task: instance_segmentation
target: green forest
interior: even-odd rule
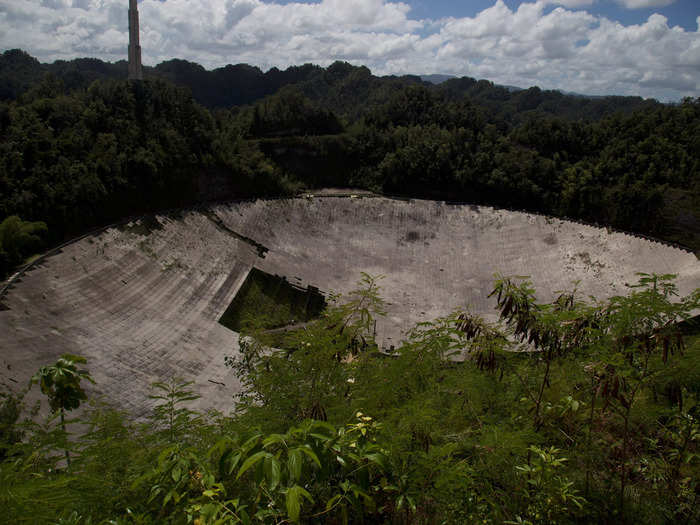
[[[90,58],[45,65],[16,49],[0,54],[0,219],[16,217],[44,230],[43,241],[49,245],[128,216],[211,201],[294,194],[302,188],[337,186],[367,189],[386,194],[508,207],[596,223],[681,244],[697,252],[700,247],[700,100],[686,99],[674,106],[634,97],[585,98],[532,88],[518,91],[464,77],[433,86],[415,77],[374,77],[368,69],[338,62],[326,68],[309,65],[265,72],[244,64],[211,71],[185,61],[171,61],[146,70],[146,81],[132,84],[123,79],[125,63],[109,64]],[[36,244],[1,240],[0,273],[5,274],[36,248]]]
[[[455,524],[698,523],[700,519],[700,335],[689,319],[700,306],[700,290],[680,298],[671,275],[642,275],[624,294],[600,301],[570,289],[550,304],[539,304],[527,279],[496,276],[491,289],[502,321],[492,324],[466,311],[415,326],[391,355],[378,352],[372,334],[373,319],[384,315],[380,276],[363,275],[354,294],[335,298],[316,319],[292,331],[266,331],[264,315],[246,316],[241,351],[220,364],[234,371],[243,386],[232,415],[191,410],[195,386],[177,379],[153,384],[151,414],[139,421],[89,393],[91,363],[71,354],[44,366],[26,384],[47,399],[52,417],[44,420],[25,400],[28,391],[0,391],[0,508],[6,523],[97,524],[247,524],[320,523]],[[284,196],[328,186],[363,189],[402,197],[438,199],[525,210],[648,235],[700,251],[700,98],[669,104],[633,97],[586,98],[533,88],[514,90],[467,77],[433,85],[414,77],[374,77],[368,69],[338,62],[326,68],[308,65],[264,72],[245,63],[211,71],[178,59],[145,69],[144,82],[126,82],[126,62],[111,64],[90,58],[44,65],[20,50],[0,54],[0,277],[5,277],[34,254],[85,232],[133,216],[225,200]]]

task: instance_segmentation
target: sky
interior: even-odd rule
[[[369,67],[374,74],[445,74],[487,79],[499,84],[560,90],[595,95],[637,95],[667,101],[700,96],[700,0],[413,0],[401,2],[386,0],[140,0],[139,5],[143,64],[152,65],[173,58],[190,60],[211,68],[242,62],[265,69],[313,63],[325,66],[338,59]],[[128,40],[128,0],[0,0],[0,50],[20,48],[44,62],[81,57],[95,57],[110,61],[126,59]]]

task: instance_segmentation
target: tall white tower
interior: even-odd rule
[[[137,5],[137,0],[130,0],[129,9],[129,40],[128,57],[129,61],[128,66],[128,76],[129,80],[142,80],[143,78],[141,59],[141,48],[139,42],[139,19]]]

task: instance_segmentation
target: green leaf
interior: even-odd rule
[[[383,454],[379,453],[370,453],[365,455],[365,458],[374,463],[378,465],[382,470],[387,470],[387,465],[386,458]]]
[[[230,475],[235,469],[240,461],[241,457],[241,452],[232,453],[232,451],[228,451],[222,455],[219,464],[219,471],[222,473],[226,472]]]
[[[298,485],[294,485],[287,490],[286,499],[286,503],[287,513],[290,521],[295,522],[299,520],[303,498],[305,498],[311,503],[313,503],[313,499],[310,493],[300,486]]]
[[[181,478],[181,471],[179,465],[173,468],[171,472],[171,475],[174,482],[179,482]]]
[[[337,494],[330,499],[327,501],[325,509],[327,511],[331,509],[342,497],[342,495],[341,494]]]
[[[408,502],[411,512],[415,513],[416,511],[416,506],[414,500],[410,496],[406,496],[406,501]]]
[[[315,463],[316,463],[319,468],[321,468],[321,463],[318,457],[314,451],[307,445],[304,445],[300,447],[296,450],[299,450],[305,454]]]
[[[148,504],[155,500],[156,497],[162,492],[162,488],[156,485],[157,486],[152,487],[151,492],[151,494],[148,500]]]
[[[356,484],[352,484],[350,488],[353,494],[357,499],[362,498],[367,506],[372,506],[373,502],[372,498],[360,487]]]
[[[236,479],[239,479],[246,471],[252,467],[261,460],[266,457],[272,456],[268,452],[260,451],[246,459],[242,465],[237,475]]]
[[[287,513],[289,518],[293,523],[299,520],[301,505],[300,497],[298,491],[294,490],[298,487],[296,485],[287,491],[286,498],[286,503]]]
[[[281,466],[279,460],[273,456],[271,456],[264,459],[264,472],[269,486],[272,491],[279,485],[281,478]]]
[[[241,447],[242,450],[247,452],[254,448],[258,443],[262,435],[261,433],[257,433],[254,435],[245,442]]]
[[[326,442],[332,439],[333,437],[334,436],[329,436],[313,432],[312,432],[308,434],[310,435],[309,436],[313,437],[321,441]]]
[[[288,468],[290,479],[295,482],[298,481],[301,476],[302,470],[302,452],[298,449],[293,449],[289,452],[288,463]]]
[[[273,434],[263,440],[263,447],[267,448],[269,445],[277,443],[284,444],[286,444],[284,436],[280,434]]]

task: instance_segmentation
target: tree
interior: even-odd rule
[[[9,271],[11,267],[20,263],[24,257],[39,250],[43,245],[42,237],[47,233],[47,228],[45,223],[41,222],[31,222],[23,221],[20,217],[13,215],[0,222],[0,278],[4,277],[4,274]]]
[[[59,412],[62,431],[65,433],[65,411],[73,410],[79,407],[82,401],[86,400],[87,396],[80,383],[83,378],[94,384],[95,382],[86,370],[77,368],[77,364],[84,364],[88,361],[84,357],[68,354],[63,354],[54,365],[42,366],[32,378],[30,384],[38,383],[42,393],[47,396],[52,413]],[[65,455],[68,467],[70,467],[70,457],[67,449],[65,449]]]

